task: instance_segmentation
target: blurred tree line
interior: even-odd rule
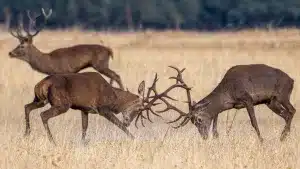
[[[58,28],[64,28],[78,25],[83,28],[103,30],[109,29],[121,30],[128,29],[133,30],[149,28],[162,29],[168,28],[177,29],[204,29],[208,30],[229,29],[236,29],[254,27],[273,27],[296,26],[300,25],[300,0],[0,0],[1,13],[0,14],[0,22],[4,23],[8,26],[15,24],[17,19],[22,13],[25,19],[27,9],[32,11],[39,12],[42,7],[48,11],[52,7],[53,13],[48,22],[47,27]]]

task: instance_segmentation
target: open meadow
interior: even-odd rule
[[[255,107],[258,124],[264,141],[261,145],[251,124],[246,109],[239,110],[232,126],[230,133],[226,133],[234,116],[235,110],[223,112],[219,117],[218,129],[220,135],[218,140],[210,137],[207,141],[203,141],[194,125],[190,123],[182,128],[174,129],[164,121],[173,119],[177,117],[177,113],[171,112],[163,114],[164,119],[151,115],[153,123],[146,122],[143,128],[140,123],[138,130],[133,124],[128,128],[136,138],[133,142],[122,131],[99,115],[90,115],[87,137],[90,141],[86,148],[81,142],[81,116],[80,111],[70,110],[66,113],[50,120],[49,125],[57,145],[56,147],[49,142],[39,114],[49,106],[33,111],[30,117],[32,130],[31,134],[27,139],[23,138],[25,128],[24,111],[24,105],[32,101],[34,85],[46,75],[33,71],[28,64],[22,61],[9,58],[8,52],[18,45],[18,40],[14,38],[7,32],[0,32],[0,139],[0,169],[81,169],[86,168],[117,169],[134,168],[142,169],[197,168],[214,169],[218,168],[279,169],[295,169],[300,167],[300,75],[300,31],[295,29],[289,29],[269,31],[251,30],[234,33],[230,32],[212,33],[180,32],[157,32],[151,31],[136,33],[123,33],[83,32],[76,29],[65,31],[43,31],[34,39],[34,43],[40,50],[47,52],[60,47],[65,47],[81,43],[90,43],[103,44],[111,47],[114,52],[114,58],[110,62],[110,67],[120,75],[126,88],[137,94],[138,84],[144,79],[148,87],[157,71],[159,78],[157,86],[160,91],[175,83],[167,78],[177,73],[166,66],[171,65],[186,69],[183,76],[188,85],[193,87],[192,92],[193,100],[198,101],[209,93],[218,84],[225,73],[231,66],[239,64],[264,63],[281,69],[290,75],[295,81],[294,89],[291,96],[291,102],[296,109],[290,135],[285,142],[280,142],[279,138],[285,122],[264,105]],[[171,94],[181,101],[174,104],[186,111],[188,107],[183,103],[186,99],[183,91],[176,90]],[[87,69],[83,71],[95,71],[92,69]]]

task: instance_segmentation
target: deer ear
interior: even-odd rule
[[[210,103],[211,102],[207,101],[203,103],[201,103],[201,102],[197,104],[194,102],[193,103],[194,107],[201,110],[205,110]]]
[[[205,102],[200,105],[201,107],[205,107],[211,103],[208,101]]]
[[[139,95],[143,95],[145,90],[145,81],[143,80],[139,85],[138,89],[138,93]]]

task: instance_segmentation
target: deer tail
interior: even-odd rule
[[[48,101],[48,93],[50,86],[51,88],[52,83],[50,79],[51,76],[49,76],[45,78],[41,81],[35,85],[34,91],[36,99],[38,99],[40,101]]]

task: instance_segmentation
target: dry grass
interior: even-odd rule
[[[65,114],[50,120],[50,127],[57,143],[57,147],[52,146],[48,140],[40,118],[39,113],[49,107],[31,112],[32,135],[27,139],[22,138],[25,129],[23,105],[33,100],[33,86],[46,75],[34,72],[26,63],[8,58],[8,52],[17,45],[17,41],[4,31],[0,34],[1,62],[0,89],[1,93],[0,136],[0,169],[38,169],[59,168],[63,169],[80,168],[152,168],[245,168],[258,169],[262,168],[283,169],[299,167],[300,148],[298,143],[300,138],[300,116],[297,112],[293,120],[291,134],[287,141],[282,143],[278,140],[284,125],[284,121],[264,106],[256,107],[257,116],[260,129],[265,140],[264,144],[259,144],[256,135],[245,110],[239,110],[230,135],[226,136],[226,118],[227,112],[222,113],[219,119],[219,127],[220,138],[216,140],[211,139],[206,142],[202,141],[195,127],[191,124],[177,130],[171,128],[161,119],[153,117],[154,123],[147,123],[146,127],[137,129],[132,125],[129,129],[137,137],[135,141],[129,140],[124,133],[101,117],[96,115],[90,115],[88,132],[87,136],[90,140],[89,147],[84,147],[81,143],[81,121],[80,112],[71,110]],[[196,101],[208,94],[218,83],[228,68],[236,64],[265,63],[282,69],[295,79],[295,84],[291,99],[292,103],[298,111],[300,101],[299,95],[300,63],[299,56],[300,36],[298,30],[282,30],[269,32],[263,31],[246,31],[235,33],[229,33],[161,32],[131,33],[96,33],[92,32],[84,33],[77,30],[70,31],[42,32],[35,40],[36,46],[45,52],[59,47],[82,43],[100,43],[102,39],[105,45],[111,46],[115,52],[115,56],[110,66],[121,75],[126,86],[131,91],[137,92],[138,83],[144,79],[149,85],[156,71],[159,75],[160,80],[158,85],[160,89],[166,88],[172,82],[166,78],[174,73],[167,65],[175,65],[181,68],[186,67],[187,69],[184,74],[187,83],[194,87],[192,97]],[[177,91],[173,94],[179,99],[184,100],[184,93]],[[170,119],[175,117],[171,112],[163,117]],[[235,111],[231,110],[228,115],[232,118]]]

